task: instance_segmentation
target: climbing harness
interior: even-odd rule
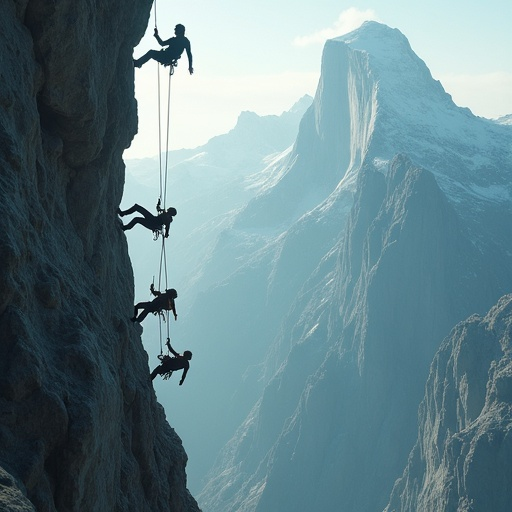
[[[171,75],[175,74],[174,73],[175,66],[176,68],[178,64],[177,59],[172,59],[170,63],[166,63],[165,62],[164,67],[166,67],[170,66],[169,74]]]
[[[153,239],[154,241],[158,240],[158,239],[160,235],[164,236],[164,227],[163,225],[158,228],[152,230],[153,234]],[[161,198],[159,198],[157,202],[156,209],[158,214],[160,214],[166,211],[161,208]]]
[[[157,356],[158,358],[161,362],[163,364],[172,359],[169,355],[165,355],[159,354],[161,355]],[[173,370],[169,370],[168,372],[161,374],[163,379],[166,380],[167,380],[172,376],[173,372]]]
[[[170,338],[168,337],[167,336],[166,345],[168,349],[168,353],[166,354],[161,354],[157,356],[158,358],[161,362],[163,364],[171,360],[173,358],[169,356],[170,346]],[[169,371],[163,374],[161,374],[164,380],[167,380],[172,376],[173,370],[169,370]]]

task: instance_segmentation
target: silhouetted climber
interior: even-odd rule
[[[171,347],[169,338],[167,340],[166,345],[174,357],[171,357],[167,355],[162,355],[158,356],[161,362],[162,363],[151,372],[151,381],[158,375],[162,375],[164,379],[169,379],[173,371],[183,369],[182,377],[179,383],[180,387],[183,384],[190,366],[189,362],[192,358],[192,354],[189,350],[184,351],[182,355],[178,353]]]
[[[166,66],[177,66],[177,61],[181,56],[184,50],[186,51],[189,65],[188,70],[190,74],[193,74],[192,57],[190,42],[185,36],[185,27],[181,24],[177,24],[174,30],[175,36],[165,41],[160,38],[156,27],[154,30],[154,36],[161,46],[168,46],[163,50],[150,50],[144,55],[138,59],[134,60],[134,66],[139,68],[149,60],[152,59]]]
[[[166,210],[160,210],[160,200],[157,205],[158,215],[154,215],[144,208],[137,204],[135,204],[130,208],[124,211],[118,209],[117,213],[122,217],[131,213],[137,212],[143,215],[143,217],[137,217],[133,219],[127,224],[122,226],[123,231],[129,230],[137,224],[140,224],[154,232],[159,232],[162,227],[165,226],[165,237],[169,237],[169,226],[177,212],[175,208],[171,207]]]
[[[154,285],[151,283],[150,288],[151,293],[157,297],[151,301],[138,303],[134,307],[134,315],[131,319],[132,321],[141,323],[149,313],[159,313],[163,311],[172,311],[176,321],[177,319],[177,315],[174,301],[178,295],[176,289],[168,289],[163,293],[154,289]],[[142,309],[142,313],[138,314],[138,309]]]

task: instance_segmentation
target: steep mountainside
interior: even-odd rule
[[[229,354],[219,354],[209,338],[219,320],[228,320],[224,327],[231,333],[229,309],[212,324],[210,316],[196,318],[203,327],[200,336],[188,331],[188,314],[191,305],[209,286],[230,275],[237,267],[236,258],[224,259],[215,251],[217,239],[233,221],[234,212],[238,211],[274,178],[274,174],[288,157],[302,117],[312,102],[312,97],[304,96],[287,111],[280,115],[259,116],[251,112],[243,112],[232,130],[211,140],[203,146],[190,150],[169,153],[168,188],[167,202],[177,208],[178,214],[171,226],[169,239],[166,244],[169,264],[166,272],[170,285],[178,290],[179,296],[177,303],[179,322],[172,322],[171,326],[160,324],[157,318],[148,318],[143,325],[143,341],[150,358],[150,366],[157,364],[157,356],[168,327],[177,350],[191,349],[195,357],[186,385],[176,390],[171,382],[158,379],[153,382],[159,399],[165,405],[167,416],[183,438],[190,458],[187,471],[190,488],[194,491],[201,489],[198,476],[200,467],[204,473],[210,466],[218,450],[229,438],[218,440],[219,430],[218,414],[227,413],[223,407],[235,389],[230,384],[217,392],[217,400],[206,400],[205,387],[210,387],[211,366],[225,367],[220,380],[238,379],[239,373],[228,367],[232,358]],[[146,300],[149,283],[159,280],[160,258],[160,240],[154,242],[152,233],[143,229],[134,229],[126,232],[131,259],[137,271],[135,278],[137,300]],[[127,175],[122,207],[126,208],[136,202],[152,209],[156,203],[159,191],[158,159],[127,160]],[[217,315],[222,309],[222,304],[215,299],[209,315]],[[243,417],[245,411],[232,420],[233,429]],[[204,436],[204,418],[209,418],[208,436]],[[223,365],[218,365],[219,356],[227,362]]]
[[[512,504],[512,490],[510,486],[512,479],[512,343],[512,295],[503,297],[484,318],[475,315],[458,325],[443,343],[432,364],[424,398],[420,408],[418,422],[420,430],[417,442],[409,457],[407,468],[395,485],[387,511],[425,512],[435,510],[486,510],[496,512],[510,511]]]
[[[271,174],[277,163],[284,157],[296,138],[299,122],[312,101],[311,97],[306,95],[294,104],[291,109],[278,116],[274,115],[260,116],[252,112],[242,112],[235,127],[228,133],[213,138],[206,144],[194,149],[169,152],[168,191],[167,201],[177,209],[178,213],[172,225],[170,242],[171,250],[173,288],[187,291],[181,294],[179,302],[180,315],[184,316],[197,291],[192,285],[202,276],[201,272],[218,235],[230,221],[232,212],[246,205],[249,200],[257,194],[261,186],[261,174]],[[159,195],[159,163],[157,157],[138,160],[127,160],[126,184],[122,204],[123,210],[138,202],[153,211]],[[160,263],[159,243],[150,243],[152,234],[144,230],[135,229],[126,233],[128,238],[131,258],[137,269],[136,288],[145,293]],[[152,337],[151,324],[146,322],[144,338],[145,344],[158,338],[157,333]],[[232,272],[225,265],[222,271]],[[201,288],[207,284],[201,280]]]
[[[475,312],[483,314],[512,287],[511,187],[512,157],[510,127],[473,116],[469,110],[457,107],[398,31],[371,21],[349,35],[326,42],[319,86],[313,104],[303,117],[294,149],[269,173],[262,174],[260,193],[228,222],[202,271],[204,285],[184,324],[183,340],[201,340],[202,360],[196,360],[193,371],[211,376],[207,394],[201,401],[199,388],[187,421],[186,434],[203,464],[194,479],[204,477],[204,467],[215,452],[219,455],[206,478],[200,501],[208,512],[243,511],[281,512],[309,509],[374,511],[385,508],[395,481],[402,473],[417,435],[417,412],[433,356],[453,325]],[[211,422],[210,435],[204,439],[198,426],[205,410]]]
[[[123,150],[129,145],[137,126],[133,84],[132,49],[144,33],[151,2],[143,0],[89,2],[34,0],[2,2],[0,20],[0,211],[0,506],[2,510],[89,511],[198,511],[197,504],[186,489],[185,467],[187,458],[179,437],[167,423],[162,407],[157,403],[149,377],[147,360],[138,331],[129,320],[133,310],[133,276],[125,239],[116,217],[124,182]]]

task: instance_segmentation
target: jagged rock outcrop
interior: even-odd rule
[[[151,5],[147,0],[87,2],[35,0],[3,2],[0,17],[0,105],[0,504],[2,510],[87,511],[196,511],[197,504],[187,491],[185,469],[187,458],[179,437],[167,423],[162,407],[157,403],[148,375],[147,355],[141,346],[140,333],[129,320],[133,305],[133,276],[125,238],[115,218],[125,179],[122,153],[136,133],[137,120],[133,86],[132,50],[143,34]]]
[[[457,325],[436,354],[430,370],[424,399],[420,407],[418,420],[419,430],[418,440],[410,455],[407,467],[402,477],[396,482],[387,511],[421,512],[434,511],[480,511],[507,512],[512,508],[512,413],[512,294],[501,298],[485,317],[475,315]]]

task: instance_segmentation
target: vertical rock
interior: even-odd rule
[[[32,0],[3,3],[0,24],[2,47],[0,70],[0,308],[0,452],[2,499],[12,497],[9,510],[30,510],[29,500],[36,510],[198,511],[197,505],[186,489],[186,454],[176,433],[166,422],[163,410],[157,402],[148,375],[147,356],[142,347],[139,332],[129,320],[133,304],[133,276],[125,239],[115,217],[125,180],[122,154],[136,132],[137,121],[133,85],[132,49],[144,32],[149,13],[150,1],[55,2],[47,0]]]
[[[501,298],[485,317],[475,315],[457,325],[438,351],[432,364],[424,398],[419,411],[419,429],[418,438],[402,477],[396,482],[386,511],[476,510],[509,511],[512,505],[512,492],[510,488],[512,477],[512,405],[512,348],[510,338],[512,322],[512,296],[508,295]]]

